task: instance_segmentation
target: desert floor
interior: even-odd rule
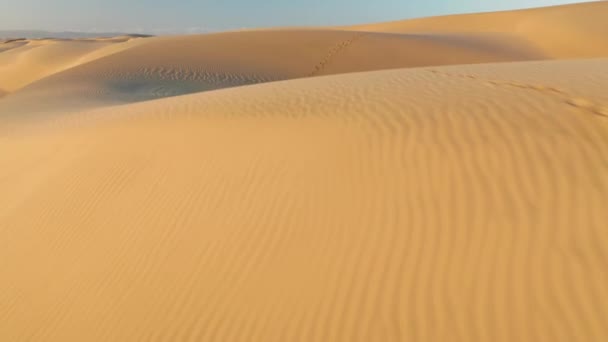
[[[0,43],[0,341],[565,341],[608,341],[608,2],[595,2],[528,10],[439,17],[348,27],[265,29],[192,36],[17,40]]]

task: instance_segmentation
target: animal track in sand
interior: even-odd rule
[[[590,111],[599,116],[608,117],[608,106],[602,106],[594,103],[586,99],[582,98],[574,97],[565,101],[570,105],[582,109]]]
[[[512,87],[529,90],[536,91],[542,94],[553,96],[558,98],[569,105],[596,115],[608,118],[608,106],[597,103],[591,100],[573,95],[564,90],[555,87],[543,85],[522,83],[514,81],[485,79],[476,75],[466,74],[457,74],[435,70],[428,70],[432,73],[452,77],[462,78],[485,82],[487,85],[502,87]]]
[[[369,34],[367,33],[359,33],[354,35],[349,39],[343,41],[339,43],[332,47],[324,58],[315,66],[313,71],[308,74],[309,77],[317,76],[321,72],[325,69],[326,65],[330,63],[336,55],[342,51],[350,46],[358,40],[364,36]]]

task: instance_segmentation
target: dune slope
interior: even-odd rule
[[[270,83],[176,97],[18,123],[0,139],[0,338],[5,341],[524,341],[602,341],[608,339],[608,210],[608,97],[608,60],[522,63],[381,71]],[[561,75],[572,77],[566,85]]]
[[[548,56],[554,58],[581,58],[608,57],[608,20],[608,1],[593,2],[510,11],[444,16],[356,26],[349,28],[355,30],[389,32],[414,33],[466,33],[505,34],[525,39],[540,49]]]
[[[435,17],[344,28],[312,29],[281,29],[232,32],[195,36],[136,39],[130,36],[103,39],[18,41],[7,43],[0,54],[0,89],[12,93],[0,102],[0,113],[59,113],[114,104],[137,102],[210,90],[281,80],[342,73],[409,67],[575,58],[608,57],[608,25],[604,19],[608,11],[608,1],[549,7],[527,10]]]
[[[0,40],[0,53],[25,45],[28,42],[24,39],[12,39],[8,40]]]
[[[8,92],[13,92],[33,82],[91,60],[105,56],[118,50],[116,44],[123,48],[131,46],[126,44],[130,41],[131,37],[118,37],[114,39],[68,40],[49,39],[35,40],[20,40],[8,43],[0,44],[0,87]]]
[[[65,111],[67,107],[83,108],[102,105],[135,102],[209,90],[273,81],[313,76],[404,67],[542,59],[546,57],[523,41],[499,37],[491,38],[472,35],[425,35],[374,33],[310,29],[296,30],[242,31],[217,34],[147,39],[140,44],[75,67],[33,83],[11,96],[10,103],[6,101],[0,105],[6,112]]]

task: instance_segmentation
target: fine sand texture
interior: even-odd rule
[[[608,14],[608,2],[479,15],[424,19],[355,28],[277,29],[193,36],[65,40],[20,40],[0,54],[0,341],[396,341],[599,342],[608,340],[608,54],[596,38],[608,24],[587,22],[580,18],[601,11]],[[559,13],[564,19],[564,30],[578,34],[586,59],[566,54],[568,43],[543,43],[525,29],[509,35],[496,18],[543,18],[557,26]],[[396,32],[396,28],[425,27],[426,21],[439,29],[429,33]],[[480,17],[492,24],[484,35]],[[475,30],[461,25],[476,22]]]
[[[397,340],[434,341],[601,341],[608,337],[608,210],[608,97],[597,90],[608,88],[608,60],[520,64],[385,71],[282,82],[184,96],[98,110],[48,121],[24,124],[1,139],[0,267],[3,271],[0,295],[0,339],[9,341],[132,340],[253,341],[374,341]],[[572,84],[555,87],[562,71],[574,76]],[[534,84],[519,75],[534,75]]]

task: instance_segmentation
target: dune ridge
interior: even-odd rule
[[[12,39],[8,40],[3,40],[5,41],[0,40],[0,53],[3,52],[7,51],[20,46],[27,44],[28,43],[24,40],[18,39]]]
[[[0,46],[0,87],[9,92],[13,92],[31,83],[62,71],[92,60],[92,56],[100,58],[118,50],[109,45],[128,42],[132,38],[124,37],[117,37],[112,39],[67,40],[53,39],[27,40],[20,40],[10,43],[5,43],[6,48]]]
[[[608,28],[599,17],[608,10],[608,2],[594,2],[567,6],[558,6],[527,10],[437,17],[343,28],[246,30],[207,35],[137,39],[133,36],[93,39],[31,41],[0,54],[0,81],[0,87],[14,95],[0,105],[0,110],[7,112],[60,112],[73,108],[78,110],[111,104],[127,103],[264,82],[343,73],[410,67],[574,58],[608,57],[608,43],[602,38],[608,34]],[[58,62],[56,67],[49,67],[45,61],[51,59]],[[17,65],[10,61],[18,58],[22,62]],[[32,49],[36,44],[45,46]]]
[[[175,37],[23,40],[0,45],[0,341],[419,341],[424,342],[463,341],[608,341],[608,104],[608,55],[603,37],[608,2],[519,11],[432,18],[346,28],[270,29]]]
[[[120,51],[92,58],[64,71],[36,81],[15,92],[0,105],[6,112],[63,112],[68,107],[82,109],[113,104],[136,102],[203,91],[281,80],[351,72],[433,65],[531,60],[545,57],[523,42],[506,39],[494,40],[473,36],[420,35],[376,33],[354,33],[349,31],[308,29],[304,30],[281,30],[243,31],[199,36],[148,38],[135,45],[116,44],[104,49],[120,49]],[[412,48],[420,54],[411,54]]]
[[[590,58],[608,55],[608,42],[604,39],[608,34],[608,26],[604,19],[608,10],[608,1],[595,1],[584,3],[509,11],[444,16],[406,20],[383,23],[352,26],[346,29],[370,31],[413,33],[419,32],[424,33],[475,33],[494,34],[499,33],[512,35],[526,39],[552,58]]]

